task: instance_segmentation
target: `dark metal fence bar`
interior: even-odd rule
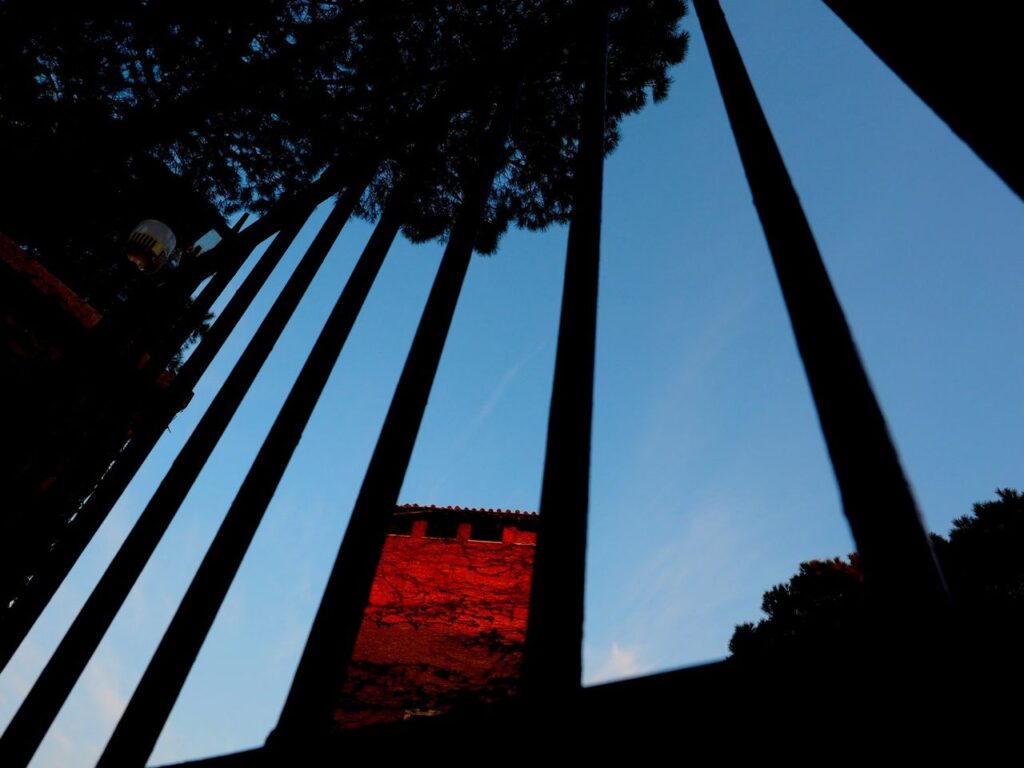
[[[325,733],[330,726],[333,700],[340,692],[384,544],[390,512],[397,503],[471,257],[489,193],[505,152],[505,144],[521,88],[521,79],[506,84],[481,148],[482,162],[466,185],[463,200],[372,456],[302,656],[272,741],[282,741],[307,732]]]
[[[340,188],[348,186],[347,180],[353,170],[338,163],[326,169],[317,180],[300,191],[278,201],[268,213],[240,231],[235,237],[219,244],[206,255],[201,264],[197,263],[193,269],[192,279],[197,286],[207,276],[217,274],[235,258],[232,249],[248,252],[266,239],[287,226],[298,217],[302,217],[332,195]]]
[[[12,574],[19,567],[17,585],[0,606],[0,670],[7,664],[15,651],[153,447],[209,363],[263,284],[259,279],[274,258],[279,260],[290,243],[279,239],[272,244],[198,346],[161,399],[152,403],[142,422],[133,426],[133,438],[90,494],[85,477],[96,469],[87,456],[68,462],[68,472],[56,488],[41,497],[24,516],[28,524],[12,529],[0,541],[0,562],[7,563]],[[242,235],[238,234],[248,215],[243,216],[228,235],[202,259],[203,275],[215,264],[218,268],[202,291],[160,340],[155,340],[149,365],[128,377],[137,384],[155,380],[232,280],[259,242],[256,238],[270,236],[276,226],[297,230],[314,206],[330,195],[329,181],[341,177],[340,165],[330,168],[312,186],[279,202]],[[110,361],[98,349],[127,324],[123,313],[115,312],[84,354],[82,364],[85,374],[74,387],[85,392],[109,382],[96,367],[95,360]],[[194,262],[177,282],[179,292],[201,279]],[[77,511],[69,508],[84,496],[86,500]],[[72,476],[79,466],[85,475]]]
[[[223,266],[214,274],[168,332],[166,337],[160,341],[160,349],[156,350],[151,361],[146,367],[146,371],[156,375],[165,368],[169,358],[179,350],[194,330],[198,327],[208,312],[230,283],[258,243],[247,244],[242,242],[239,234],[233,233],[209,252],[208,256],[215,256],[220,250],[220,261]]]
[[[67,535],[66,520],[73,515],[71,508],[85,495],[97,469],[90,454],[95,450],[90,441],[81,441],[75,457],[69,457],[60,481],[20,512],[18,525],[10,527],[0,539],[0,561],[10,570],[4,581],[10,579],[11,585],[0,603],[0,669],[5,666],[44,605],[40,604],[26,626],[24,608],[15,608],[27,592],[38,595],[46,593],[51,583],[48,579],[38,580],[39,570],[53,560],[52,544]],[[223,266],[156,345],[159,349],[142,372],[135,370],[127,354],[124,359],[112,360],[102,349],[102,340],[135,325],[127,321],[131,316],[115,310],[105,320],[109,325],[91,341],[79,365],[83,375],[74,377],[78,408],[93,407],[104,400],[96,394],[117,384],[125,401],[137,396],[139,385],[154,381],[230,282],[253,248],[239,249],[236,235],[230,234],[218,247],[231,252],[232,258],[222,258]],[[128,369],[125,378],[108,377],[98,361]],[[81,543],[70,565],[91,538],[91,532],[88,537],[76,536],[75,541]],[[59,580],[44,598],[44,604],[59,584]],[[12,621],[12,610],[23,617]],[[74,514],[75,519],[81,521],[81,514]],[[76,529],[84,531],[80,522]]]
[[[184,400],[195,386],[293,241],[305,219],[303,215],[278,234],[235,293],[176,376],[164,396],[144,422],[136,426],[132,437],[115,462],[56,537],[52,547],[13,604],[0,608],[0,668],[5,666],[64,579],[156,444]]]
[[[795,190],[717,0],[693,0],[760,220],[767,240],[841,494],[843,506],[879,608],[889,607],[888,618],[909,626],[940,611],[948,600],[944,583],[888,430]]]
[[[201,258],[187,261],[159,291],[165,302],[186,307],[169,328],[152,329],[146,321],[146,303],[137,300],[107,312],[90,335],[87,344],[66,361],[68,393],[58,406],[72,411],[102,409],[108,401],[152,396],[152,385],[222,293],[256,245],[302,211],[302,206],[319,203],[341,184],[333,181],[344,177],[345,167],[337,163],[306,189],[280,200],[268,213],[242,232],[238,232],[244,219],[213,249]],[[59,481],[24,508],[8,514],[0,541],[0,618],[35,577],[34,570],[49,558],[48,549],[72,511],[69,507],[83,497],[98,470],[91,441],[82,433],[71,432],[62,443],[70,453]],[[6,640],[0,640],[0,659],[6,661],[14,650]],[[133,360],[144,352],[151,358],[143,370],[136,370]],[[200,283],[212,274],[212,278],[193,301],[187,300]]]
[[[928,3],[926,8],[914,3],[895,3],[884,0],[824,0],[825,4],[972,149],[1019,196],[1024,197],[1024,151],[1021,146],[1024,121],[1014,89],[1024,68],[1024,53],[1019,43],[1019,7],[999,0],[981,0],[966,7],[952,0]]]
[[[46,577],[36,572],[27,588],[20,591],[19,599],[6,608],[0,606],[0,661],[6,663],[81,552],[145,459],[175,412],[172,406],[167,412],[158,406],[156,419],[165,421],[158,426],[136,425],[134,437],[82,508],[74,516],[74,522],[56,549],[45,557]],[[154,379],[200,321],[254,247],[278,228],[287,226],[298,217],[306,218],[310,210],[332,194],[343,181],[359,175],[358,164],[338,162],[326,169],[317,180],[305,188],[277,202],[269,212],[251,225],[228,237],[202,259],[192,263],[179,281],[182,285],[196,285],[212,272],[213,277],[191,306],[154,350],[150,364],[133,378],[140,380]],[[434,135],[447,121],[448,114],[461,108],[466,94],[477,92],[469,85],[480,82],[480,72],[462,73],[453,79],[453,86],[442,89],[438,97],[415,117],[413,135]],[[176,383],[190,380],[189,371],[200,373],[205,354],[212,356],[217,352],[213,344],[206,343],[195,350],[179,373]],[[167,404],[182,400],[172,393],[188,394],[184,387],[165,394]],[[401,136],[383,136],[382,145],[391,146],[401,141]],[[109,337],[125,323],[119,318],[102,336]],[[509,56],[509,51],[494,51],[498,64]],[[11,535],[5,538],[13,543],[24,540],[26,536]],[[94,355],[84,355],[87,367],[92,370]],[[204,338],[204,343],[216,334],[216,325]],[[44,514],[29,515],[30,520],[44,519]],[[49,545],[54,537],[43,536],[44,545]],[[50,508],[63,500],[49,500]]]
[[[388,205],[347,282],[233,502],[97,765],[111,766],[144,765],[175,702],[260,523],[374,281],[404,218],[408,186],[401,183]]]
[[[274,303],[201,420],[182,449],[133,528],[51,658],[0,740],[0,763],[13,766],[27,763],[126,598],[223,433],[344,225],[357,204],[372,171],[367,168],[361,181],[346,189]]]
[[[591,436],[604,159],[607,38],[607,5],[604,1],[587,3],[580,47],[586,78],[571,224],[569,231],[566,264],[540,506],[539,527],[533,573],[523,672],[523,692],[533,697],[571,693],[580,687]]]

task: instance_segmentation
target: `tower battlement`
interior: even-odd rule
[[[396,507],[389,530],[390,534],[480,542],[486,541],[513,544],[535,545],[538,520],[537,513],[518,510],[406,504]]]
[[[401,505],[395,509],[345,684],[334,717],[341,728],[444,713],[476,704],[498,701],[515,694],[525,635],[538,515],[517,510]]]

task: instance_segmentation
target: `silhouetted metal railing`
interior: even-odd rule
[[[1019,83],[1024,67],[1024,51],[1019,43],[1019,22],[1007,5],[999,0],[977,0],[967,8],[953,0],[940,0],[925,7],[882,0],[824,0],[825,4],[893,70],[1018,196],[1024,198],[1024,150],[1020,144],[1024,129],[1024,116],[1018,106]]]
[[[582,645],[591,433],[593,399],[603,179],[607,53],[607,4],[602,0],[590,3],[580,29],[580,55],[586,76],[580,139],[568,246],[540,504],[540,518],[523,667],[524,693],[553,702],[579,688],[582,672]]]
[[[0,748],[15,760],[27,760],[35,750],[142,572],[252,383],[255,379],[363,192],[361,185],[346,190],[281,292],[197,426],[182,449],[46,666],[0,741]]]
[[[901,606],[894,614],[920,619],[919,609],[930,612],[947,599],[944,582],[882,415],[800,203],[717,0],[694,0],[710,55],[753,198],[767,240],[838,483],[844,510],[864,565],[866,577],[880,596]]]
[[[885,423],[798,198],[717,0],[694,0],[752,196],[764,230],[842,497],[843,507],[876,599],[888,619],[934,628],[949,598]],[[540,526],[523,673],[522,700],[528,708],[564,700],[579,690],[605,126],[607,11],[605,1],[582,4],[578,51],[587,74],[543,479]],[[524,81],[515,67],[498,68],[487,128],[480,140],[483,163],[471,177],[271,744],[286,744],[329,729],[333,697],[341,689],[386,534],[389,511],[396,505]],[[100,761],[103,766],[143,765],[158,738],[401,225],[418,178],[412,159],[314,345]],[[0,741],[4,766],[26,764],[156,547],[357,203],[377,164],[367,162],[348,185]],[[188,390],[200,377],[293,241],[312,208],[341,184],[335,170],[237,237],[247,250],[275,232],[279,233],[180,374],[180,387]],[[18,621],[5,625],[1,649],[8,659],[160,434],[163,422],[155,420],[82,508],[84,533],[64,551],[59,549],[33,591],[26,592]],[[870,14],[850,24],[868,41],[884,21]],[[825,0],[839,14],[852,20],[847,3]],[[1013,170],[999,170],[1018,193]],[[222,286],[233,265],[213,279]],[[958,131],[974,146],[973,131]]]
[[[0,639],[0,664],[6,664],[74,565],[80,555],[146,459],[177,412],[178,406],[191,392],[292,243],[305,219],[300,219],[281,230],[236,291],[177,375],[158,405],[145,421],[137,425],[130,440],[113,465],[71,517],[53,546],[14,602],[3,611]],[[233,277],[238,269],[233,266],[217,273],[196,303],[208,309],[226,285],[222,275]]]
[[[465,187],[462,203],[367,470],[291,688],[275,732],[280,739],[323,730],[331,723],[331,700],[344,682],[345,665],[350,660],[387,532],[391,510],[396,506],[473,250],[493,182],[504,155],[507,134],[519,96],[521,80],[517,77],[505,83],[480,150],[483,161]]]

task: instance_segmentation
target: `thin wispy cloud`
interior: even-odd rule
[[[525,351],[503,374],[487,399],[478,410],[472,420],[452,442],[449,453],[450,459],[444,463],[448,467],[454,467],[458,463],[453,457],[463,457],[472,445],[474,438],[493,413],[512,384],[526,365],[552,345],[547,339]],[[451,473],[450,469],[442,473],[432,485],[428,495],[435,499]]]
[[[118,663],[110,652],[106,652],[98,662],[89,666],[84,677],[86,692],[99,722],[105,728],[113,729],[127,705],[128,693],[124,684]]]
[[[114,652],[108,650],[100,653],[87,668],[74,692],[43,741],[30,766],[34,768],[67,768],[71,766],[92,764],[99,756],[127,704],[129,691],[124,681],[123,672]]]

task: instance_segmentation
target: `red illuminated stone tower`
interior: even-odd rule
[[[402,505],[395,512],[354,651],[352,664],[335,713],[335,720],[341,728],[440,714],[472,704],[502,700],[515,693],[525,636],[537,522],[537,514],[504,510]]]

